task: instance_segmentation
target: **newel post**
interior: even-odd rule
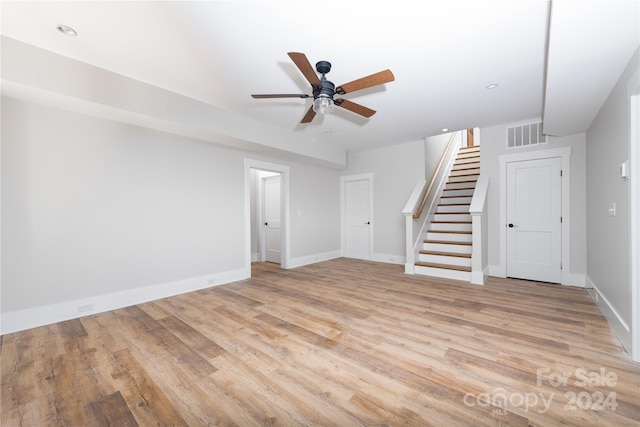
[[[477,181],[473,197],[469,209],[472,219],[472,230],[471,283],[484,286],[488,261],[487,260],[487,251],[488,247],[487,230],[486,198],[489,182],[489,177],[485,175],[481,175]]]

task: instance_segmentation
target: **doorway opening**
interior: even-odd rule
[[[250,273],[252,262],[268,262],[280,265],[280,268],[286,268],[289,263],[289,167],[255,160],[245,159],[245,223],[246,243],[245,256],[246,268]]]
[[[281,174],[269,171],[257,170],[254,169],[256,172],[258,182],[256,183],[257,195],[258,200],[255,219],[257,234],[256,248],[258,252],[255,258],[256,261],[276,263],[281,265],[281,227],[282,219],[281,196]]]

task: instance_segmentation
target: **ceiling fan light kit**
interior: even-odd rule
[[[327,114],[333,112],[335,108],[335,104],[333,100],[327,95],[322,94],[314,99],[313,106],[313,111],[319,114]]]
[[[289,56],[311,85],[314,102],[303,118],[301,123],[307,123],[312,121],[316,114],[325,114],[330,113],[338,106],[346,109],[367,118],[371,117],[376,111],[346,99],[340,98],[334,99],[335,94],[341,95],[393,81],[394,77],[390,70],[385,70],[362,78],[340,86],[337,89],[333,82],[327,80],[325,75],[331,70],[331,63],[327,61],[318,61],[314,70],[304,53],[294,52],[288,52]],[[304,94],[253,94],[252,97],[256,99],[275,98],[308,98],[312,95]],[[321,74],[320,79],[316,72]]]

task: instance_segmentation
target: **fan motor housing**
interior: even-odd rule
[[[315,100],[320,94],[325,95],[333,99],[335,92],[335,86],[333,82],[329,81],[323,76],[321,80],[321,86],[313,86],[313,96]]]

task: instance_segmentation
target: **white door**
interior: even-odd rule
[[[345,181],[345,256],[351,258],[366,259],[370,259],[370,230],[371,226],[370,205],[370,183],[369,179],[359,179],[355,180]]]
[[[271,176],[263,179],[263,212],[264,242],[263,246],[264,252],[264,260],[268,262],[281,263],[281,175]]]
[[[555,283],[561,283],[562,279],[562,235],[562,225],[561,158],[541,159],[511,162],[507,164],[507,276],[517,278]]]

